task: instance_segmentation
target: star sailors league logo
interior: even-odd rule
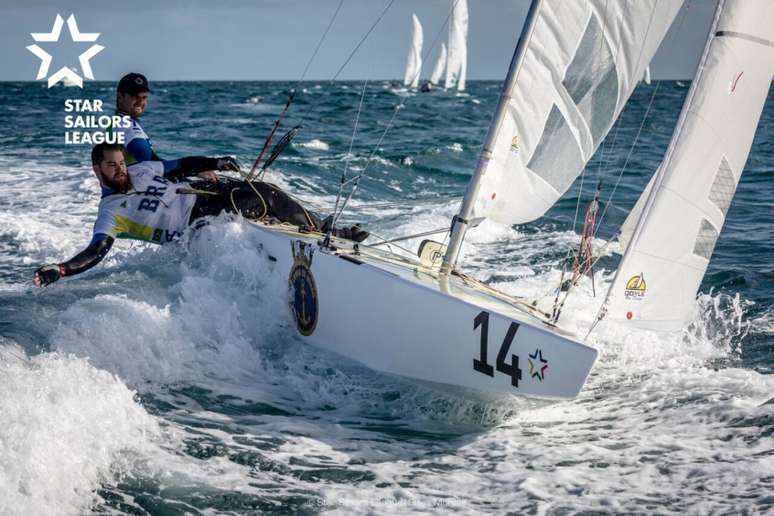
[[[545,379],[546,371],[548,368],[548,361],[544,357],[541,349],[537,348],[533,354],[528,354],[529,358],[528,359],[529,373],[532,378],[535,378],[541,382]]]
[[[79,87],[83,88],[83,78],[72,69],[64,65],[49,76],[49,70],[52,60],[52,55],[36,44],[25,47],[42,61],[35,80],[48,79],[48,89],[60,81],[66,80]],[[64,22],[63,18],[57,13],[51,32],[47,33],[30,33],[35,43],[52,42],[59,42]],[[89,60],[103,50],[103,46],[93,43],[87,50],[80,54],[79,59],[81,69],[84,77],[91,80],[95,79]],[[94,43],[101,33],[80,33],[75,16],[71,14],[66,21],[73,42],[89,42]]]

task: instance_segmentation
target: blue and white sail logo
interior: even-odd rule
[[[49,88],[62,81],[66,84],[83,87],[83,79],[95,79],[89,60],[105,48],[95,42],[101,33],[80,33],[74,13],[67,18],[67,25],[72,41],[76,43],[84,42],[93,44],[85,51],[79,55],[79,61],[83,77],[67,66],[63,66],[49,76],[52,60],[52,56],[37,44],[29,45],[27,49],[41,60],[36,80],[47,79]],[[45,33],[30,33],[35,43],[59,42],[64,22],[63,18],[57,13],[51,32]]]

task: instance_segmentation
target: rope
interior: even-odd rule
[[[256,219],[260,220],[264,218],[268,213],[268,207],[266,202],[264,198],[253,188],[258,198],[261,202],[263,206],[263,213]],[[239,188],[232,188],[229,193],[229,198],[235,213],[242,214],[236,204],[234,200],[234,192]]]

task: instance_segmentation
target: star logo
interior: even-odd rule
[[[48,74],[52,60],[52,56],[38,45],[34,44],[25,48],[42,60],[35,80],[45,79],[48,75],[48,89],[63,79],[79,87],[83,88],[83,78],[70,68],[65,65],[50,76]],[[95,79],[89,60],[104,49],[102,45],[94,44],[84,52],[80,54],[79,59],[81,69],[85,78],[93,80]],[[57,13],[51,32],[47,33],[31,33],[33,40],[38,43],[43,42],[58,42],[64,23],[63,18]],[[95,42],[100,35],[99,33],[80,33],[75,16],[71,14],[66,21],[73,42]]]
[[[529,354],[528,364],[530,377],[536,378],[542,382],[545,378],[545,372],[548,368],[548,361],[542,357],[542,350],[536,348],[534,354]]]

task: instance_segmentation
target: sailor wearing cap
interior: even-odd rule
[[[161,160],[153,150],[151,140],[141,126],[138,119],[142,116],[146,108],[149,96],[151,92],[147,78],[143,75],[138,73],[130,73],[121,78],[117,87],[116,109],[118,115],[129,115],[131,119],[130,127],[113,127],[112,132],[117,133],[124,133],[125,160],[128,165],[143,161],[157,161]]]

